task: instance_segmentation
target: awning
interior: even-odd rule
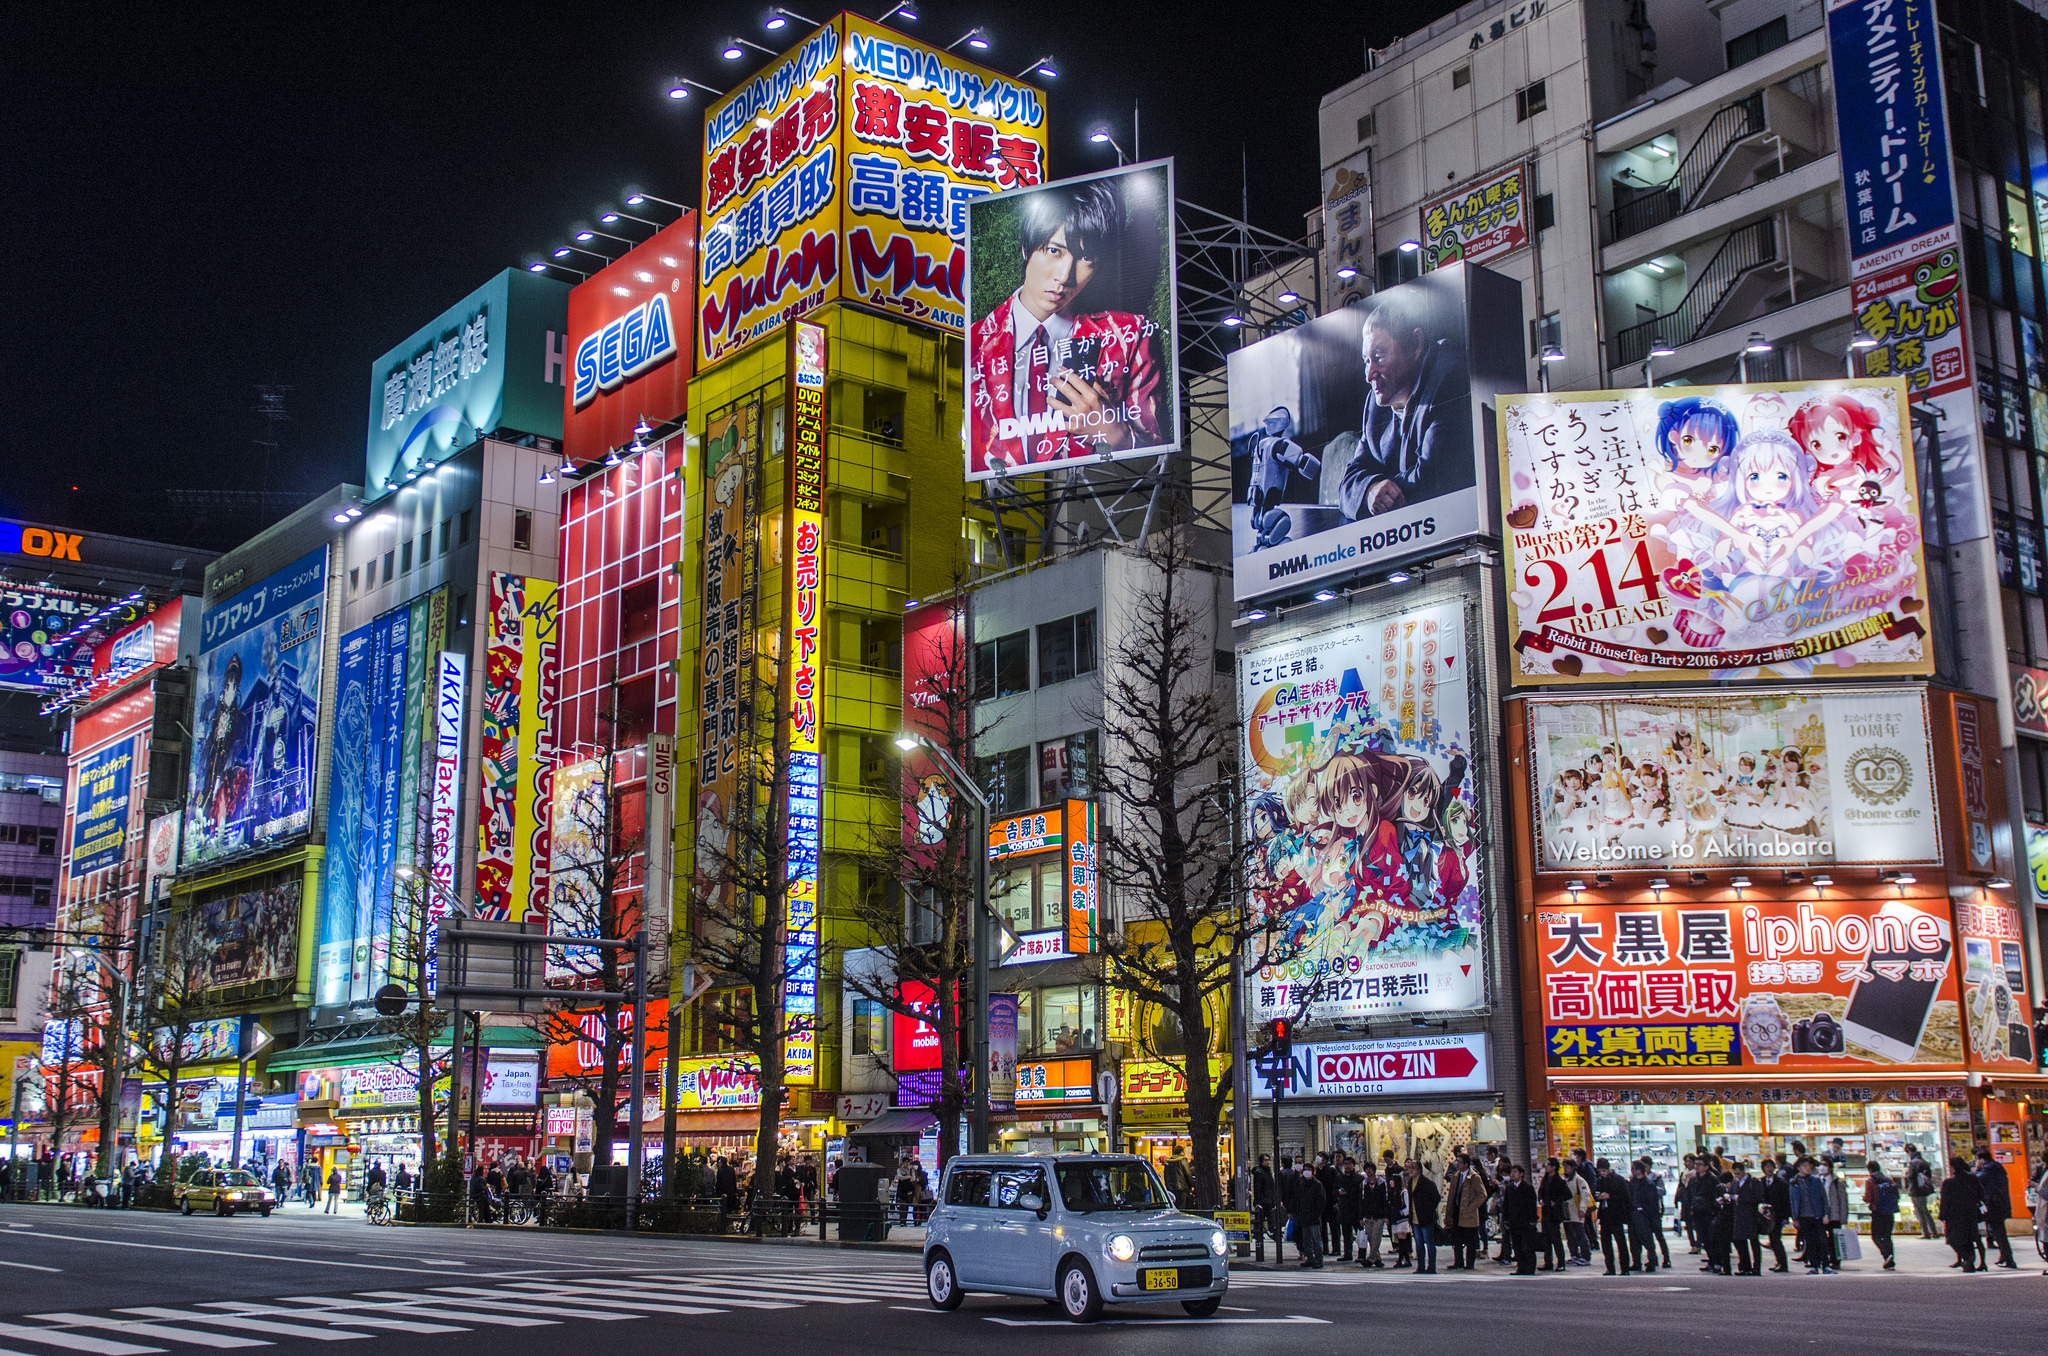
[[[899,1109],[890,1111],[863,1126],[850,1130],[849,1135],[854,1137],[895,1136],[911,1137],[921,1135],[924,1130],[937,1124],[938,1117],[929,1111]]]

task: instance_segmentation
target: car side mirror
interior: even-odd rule
[[[1019,1197],[1018,1204],[1021,1209],[1034,1212],[1042,1219],[1046,1218],[1048,1213],[1048,1204],[1044,1197],[1036,1193],[1025,1193]]]

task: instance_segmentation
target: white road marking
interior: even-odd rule
[[[0,1266],[6,1266],[39,1271],[49,1273],[61,1273],[61,1268],[0,1260]]]
[[[121,1309],[116,1312],[152,1317],[207,1323],[243,1331],[261,1332],[276,1336],[293,1337],[324,1341],[360,1340],[369,1334],[336,1331],[260,1319],[157,1307],[135,1307]]]
[[[1163,1318],[1105,1319],[1092,1326],[1158,1326],[1191,1325],[1199,1326],[1240,1325],[1294,1326],[1305,1325],[1329,1325],[1330,1320],[1308,1316],[1295,1315],[1275,1318]],[[1010,1327],[1056,1327],[1072,1329],[1073,1325],[1067,1319],[1013,1319],[984,1314],[984,1321]]]
[[[350,1326],[366,1326],[420,1334],[436,1334],[468,1331],[458,1327],[421,1321],[379,1317],[348,1312],[334,1312],[302,1308],[295,1309],[238,1302],[206,1302],[200,1307],[217,1307],[241,1313],[273,1314]]]
[[[43,1233],[45,1238],[133,1248],[194,1253],[208,1256],[235,1257],[292,1264],[313,1265],[417,1274],[418,1267],[389,1267],[381,1264],[352,1262],[261,1254],[215,1249]]]
[[[216,1333],[202,1332],[116,1318],[100,1318],[72,1312],[35,1313],[28,1317],[66,1326],[111,1329],[124,1335],[132,1335],[163,1341],[181,1341],[213,1348],[228,1349],[274,1345],[264,1340]]]
[[[164,1349],[109,1340],[59,1329],[46,1329],[0,1322],[0,1337],[11,1337],[88,1353],[92,1356],[141,1356],[145,1353],[157,1353]]]

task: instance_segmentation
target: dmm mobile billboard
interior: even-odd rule
[[[1390,566],[1402,560],[1441,553],[1460,540],[1489,530],[1488,422],[1494,396],[1528,384],[1520,343],[1520,284],[1474,265],[1455,263],[1232,353],[1227,360],[1235,597],[1240,600]]]
[[[563,450],[572,463],[596,460],[632,441],[637,424],[660,425],[684,413],[692,370],[696,243],[696,213],[687,212],[572,289],[568,297],[567,329],[571,368],[563,424]]]
[[[501,272],[371,365],[365,487],[373,499],[482,435],[502,429],[560,439],[567,374],[567,284],[519,269]]]
[[[196,738],[188,788],[182,862],[187,868],[306,831],[311,813],[321,681],[321,642],[328,548],[323,545],[247,589],[207,606],[202,618],[195,700]]]
[[[1047,131],[1043,98],[1033,87],[850,14],[836,16],[714,106],[705,118],[697,339],[700,368],[775,333],[786,322],[832,300],[854,301],[963,335],[967,202],[985,194],[1043,182]]]

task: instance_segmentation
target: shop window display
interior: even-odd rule
[[[1340,1118],[1330,1121],[1329,1147],[1363,1161],[1380,1162],[1383,1152],[1391,1149],[1399,1163],[1415,1157],[1433,1177],[1440,1177],[1452,1156],[1462,1147],[1488,1139],[1481,1131],[1503,1125],[1499,1117],[1476,1118],[1470,1115],[1449,1114],[1441,1115],[1382,1115],[1354,1119]]]

